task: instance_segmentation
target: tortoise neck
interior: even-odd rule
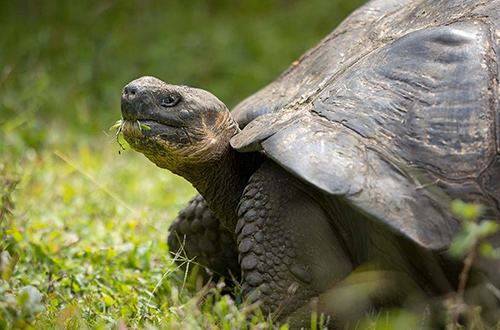
[[[213,162],[208,166],[203,166],[203,171],[198,173],[198,178],[190,181],[193,185],[204,198],[212,212],[222,223],[225,227],[234,232],[237,219],[237,207],[242,194],[250,177],[261,164],[263,157],[260,153],[240,153],[233,149],[228,143],[227,148],[220,158],[218,162]]]

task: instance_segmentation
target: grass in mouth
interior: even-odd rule
[[[115,137],[120,149],[118,152],[121,154],[121,151],[125,149],[123,145],[119,140],[119,137],[123,130],[123,128],[126,123],[126,121],[122,118],[120,118],[120,119],[116,121],[114,125],[109,128],[110,131],[116,129],[117,129],[117,131]],[[143,124],[138,120],[136,120],[136,124],[137,124],[140,130],[149,130],[151,129],[148,125]]]

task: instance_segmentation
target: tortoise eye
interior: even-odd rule
[[[172,107],[176,105],[180,100],[180,98],[179,96],[174,94],[172,94],[165,96],[161,101],[161,106],[164,107]]]

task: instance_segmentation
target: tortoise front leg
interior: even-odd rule
[[[245,297],[261,300],[263,312],[272,314],[279,319],[292,315],[296,311],[304,311],[313,297],[317,296],[329,289],[336,283],[351,273],[353,266],[344,249],[339,235],[335,232],[328,214],[314,198],[309,188],[272,161],[268,161],[252,176],[245,190],[238,209],[239,218],[236,229],[242,276],[242,292]],[[308,317],[298,316],[290,322],[293,329],[308,325]]]
[[[168,237],[168,244],[171,252],[176,252],[183,248],[181,255],[186,254],[187,258],[192,259],[197,263],[207,268],[210,272],[214,273],[213,276],[216,279],[222,276],[229,279],[233,277],[239,278],[240,272],[240,268],[238,262],[238,255],[235,238],[235,235],[223,226],[218,219],[213,216],[202,196],[197,193],[179,213],[170,228],[170,233]],[[204,271],[204,278],[207,280],[211,277]]]

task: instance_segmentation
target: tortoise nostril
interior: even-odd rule
[[[123,118],[127,120],[134,120],[138,117],[138,113],[142,111],[141,105],[144,100],[143,99],[144,94],[142,89],[136,84],[133,82],[124,87],[122,91],[121,98],[121,105]]]
[[[122,94],[122,98],[129,101],[133,101],[136,98],[140,96],[141,92],[141,91],[138,86],[137,86],[134,84],[129,84],[123,88]]]

